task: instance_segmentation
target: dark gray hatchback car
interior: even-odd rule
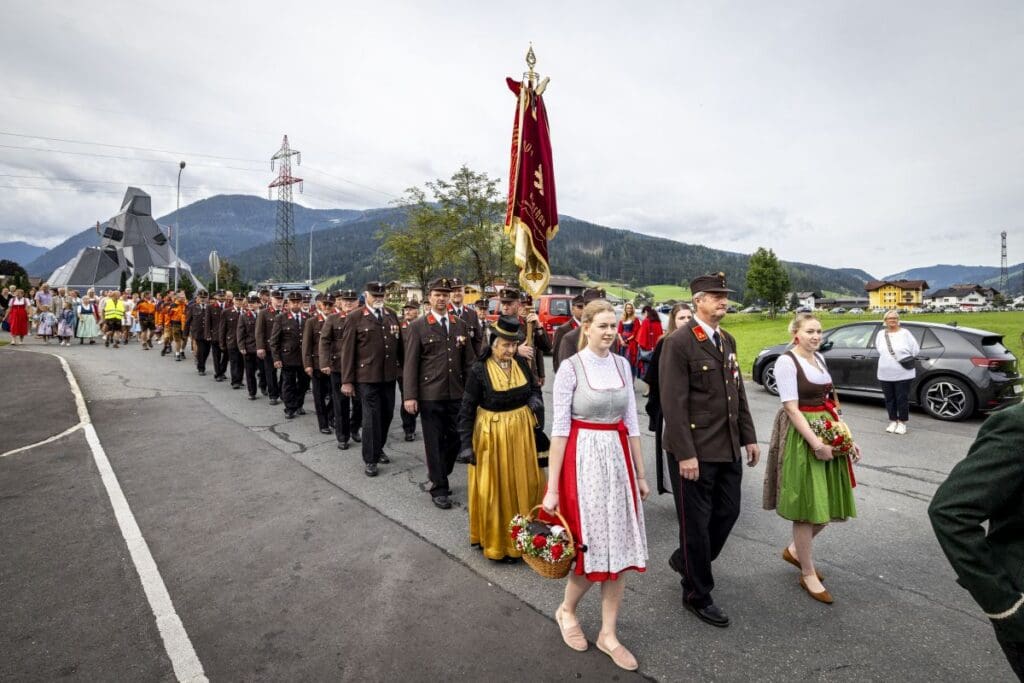
[[[922,322],[903,322],[901,326],[909,330],[921,346],[916,375],[910,390],[911,402],[921,406],[930,416],[943,420],[965,420],[978,411],[988,412],[1022,401],[1022,381],[1016,357],[1002,344],[1003,335],[978,329]],[[883,328],[881,321],[865,321],[838,326],[824,332],[821,349],[837,389],[848,395],[872,397],[883,395],[876,376],[878,353],[875,347],[876,336]],[[777,396],[774,374],[775,360],[791,346],[782,344],[763,349],[753,362],[752,379]]]

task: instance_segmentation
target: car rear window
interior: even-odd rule
[[[568,299],[552,299],[550,302],[550,315],[555,316],[569,316],[570,300]]]
[[[1005,358],[1012,355],[1007,348],[1003,345],[1001,336],[988,336],[981,338],[981,348],[986,357],[993,358]]]

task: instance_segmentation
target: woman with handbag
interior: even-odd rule
[[[471,544],[479,545],[485,557],[498,562],[514,563],[521,556],[508,532],[509,521],[517,514],[527,514],[540,503],[545,487],[545,478],[539,467],[534,427],[543,425],[543,399],[540,385],[536,382],[527,360],[517,355],[521,325],[518,316],[501,316],[492,326],[491,343],[467,374],[459,420],[461,447],[460,456],[469,461],[468,482],[468,506]]]
[[[776,360],[775,375],[782,407],[776,417],[770,443],[764,494],[764,509],[776,509],[778,515],[793,522],[792,541],[782,552],[783,559],[801,569],[799,585],[814,599],[827,604],[834,602],[814,564],[813,540],[830,522],[843,521],[856,515],[856,506],[852,490],[854,485],[852,463],[860,460],[860,450],[853,442],[847,454],[823,439],[824,430],[841,426],[832,380],[822,355],[817,353],[822,337],[821,322],[811,313],[801,313],[794,318],[789,327],[794,347]]]
[[[617,333],[614,309],[605,299],[588,302],[581,316],[581,351],[561,362],[553,387],[553,418],[548,486],[542,502],[545,511],[557,510],[564,517],[581,553],[576,556],[574,571],[568,577],[564,597],[555,617],[565,643],[574,650],[583,651],[589,647],[576,615],[579,602],[594,583],[601,582],[602,606],[602,625],[595,644],[621,668],[634,671],[638,666],[636,659],[617,638],[616,621],[624,590],[624,571],[645,572],[648,555],[642,502],[649,494],[641,451],[635,393],[629,364],[620,356],[611,352]]]
[[[877,334],[875,345],[879,354],[877,370],[877,378],[881,384],[890,423],[884,431],[901,435],[906,433],[909,419],[909,396],[910,386],[916,375],[916,357],[921,350],[918,343],[909,330],[900,326],[899,312],[893,308],[884,315],[885,328]]]

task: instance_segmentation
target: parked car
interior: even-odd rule
[[[757,306],[750,306],[740,311],[740,313],[761,313],[762,309]]]
[[[847,310],[843,307],[838,307],[831,309],[830,313],[836,314],[843,315],[841,314],[846,314]]]
[[[794,312],[795,313],[811,313],[812,309],[808,306],[801,306],[797,308],[796,308]]]
[[[932,323],[905,322],[901,325],[909,330],[921,347],[917,365],[917,373],[910,390],[911,402],[920,406],[932,417],[942,420],[965,420],[978,411],[987,412],[1021,402],[1023,387],[1017,359],[1003,344],[1002,334],[972,328]],[[883,395],[876,377],[878,354],[875,345],[875,337],[882,329],[881,321],[865,321],[838,326],[823,333],[822,351],[837,389],[846,394],[873,397]],[[753,364],[752,378],[770,393],[778,395],[774,377],[774,365],[778,357],[791,347],[787,343],[762,349]]]
[[[552,294],[540,296],[535,302],[535,310],[545,331],[549,336],[553,335],[556,328],[569,320],[572,314],[571,309],[573,296]]]
[[[847,312],[851,315],[860,315],[864,313],[863,309],[862,309],[858,307],[854,307],[856,308],[852,308]]]

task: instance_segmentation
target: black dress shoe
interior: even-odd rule
[[[306,415],[306,410],[305,412],[304,408],[300,407],[296,411],[298,415]]]
[[[206,376],[206,372],[203,370],[201,370],[197,372],[199,376]]]
[[[339,450],[348,450],[349,446],[349,442],[346,438],[345,440],[340,441],[337,446]]]
[[[249,395],[248,398],[250,401],[254,401],[257,400],[257,396],[255,395]]]
[[[362,440],[359,431],[357,431],[352,434],[352,440],[360,444]]]
[[[456,462],[463,464],[467,464],[471,463],[472,459],[469,455],[463,455],[461,454],[456,457]]]
[[[376,464],[372,463],[366,463],[364,469],[364,474],[369,477],[375,477],[378,473],[378,469]]]
[[[221,382],[225,381],[226,378],[221,376],[215,376],[214,378],[216,382]]]
[[[232,384],[232,389],[237,390],[238,390],[242,389],[242,385],[240,384]]]
[[[386,454],[382,453],[380,453],[378,457],[378,463],[384,464],[388,464],[391,462],[389,458]]]
[[[286,419],[294,419],[295,417],[295,412],[287,409],[285,409],[284,412]]]
[[[683,598],[683,603],[684,607],[694,614],[704,622],[717,627],[724,628],[729,626],[730,620],[728,616],[719,608],[713,603],[703,607],[697,607]]]
[[[450,509],[452,505],[450,498],[447,496],[438,496],[432,498],[433,504],[437,507],[441,509]]]
[[[679,553],[677,549],[670,556],[668,563],[671,569],[680,575],[684,574],[682,566],[679,563]]]
[[[269,405],[277,405],[280,403],[279,399],[275,398],[271,398],[269,401]]]
[[[406,433],[404,437],[404,441],[409,442],[414,441],[415,435],[414,433]]]
[[[332,432],[330,429],[325,427],[320,429],[320,433],[325,434],[331,434]]]
[[[261,388],[260,390],[262,395],[265,396],[269,395],[268,394],[268,392],[266,388]]]

